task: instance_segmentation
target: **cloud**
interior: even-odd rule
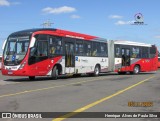
[[[50,14],[55,14],[68,13],[74,12],[77,10],[75,8],[66,6],[62,6],[64,7],[55,8],[47,7],[43,9],[42,8],[42,12]]]
[[[14,5],[18,5],[22,3],[18,2],[13,2],[10,4]]]
[[[153,38],[155,38],[160,39],[160,35],[158,35]]]
[[[73,19],[77,19],[82,18],[78,15],[71,15],[72,20]]]
[[[124,16],[116,15],[110,15],[109,18],[112,19],[122,19],[123,17]]]
[[[18,5],[22,3],[19,2],[10,2],[6,0],[0,0],[0,6],[5,6]]]
[[[120,20],[116,22],[115,25],[126,25],[133,24],[135,22],[133,21],[124,21]]]
[[[9,2],[6,0],[0,0],[0,6],[10,6],[10,2]]]

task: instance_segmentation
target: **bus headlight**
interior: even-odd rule
[[[19,69],[23,69],[26,64],[26,61],[25,61],[20,65]]]

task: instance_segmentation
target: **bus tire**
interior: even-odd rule
[[[35,76],[29,76],[29,80],[35,80]]]
[[[139,65],[135,65],[134,69],[133,70],[133,74],[138,74],[140,71],[140,66]]]
[[[58,76],[58,70],[56,65],[52,70],[52,78],[53,80],[57,80]]]
[[[100,67],[97,65],[96,64],[94,71],[94,76],[99,76],[100,71]]]

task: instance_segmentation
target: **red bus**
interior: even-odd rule
[[[127,41],[123,41],[117,40],[119,41],[110,41],[111,44],[109,46],[112,48],[108,49],[111,51],[108,53],[112,52],[113,57],[108,57],[110,58],[114,58],[114,61],[111,61],[110,66],[114,67],[113,70],[114,71],[119,73],[120,74],[126,74],[124,73],[129,72],[132,74],[137,74],[140,72],[146,72],[155,71],[158,69],[157,67],[158,51],[156,46],[154,45],[142,43],[136,42]]]
[[[33,79],[37,76],[50,76],[54,79],[57,79],[58,75],[67,74],[79,74],[83,73],[92,74],[96,76],[101,72],[108,72],[108,57],[107,40],[92,36],[63,30],[55,29],[33,29],[29,30],[26,30],[13,33],[9,36],[6,42],[4,49],[3,55],[2,74],[12,76],[29,76],[29,79]]]
[[[157,64],[158,54],[156,46],[148,44],[134,42],[124,41],[108,41],[105,39],[89,35],[57,29],[31,29],[17,32],[11,34],[5,42],[3,46],[4,50],[3,52],[2,65],[2,74],[12,76],[28,76],[31,80],[35,79],[35,76],[51,76],[54,80],[60,75],[67,75],[80,74],[84,73],[89,74],[96,76],[103,72],[112,72],[114,71],[120,74],[124,74],[127,72],[137,74],[140,72],[157,71]]]

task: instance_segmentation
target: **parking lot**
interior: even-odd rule
[[[68,112],[69,115],[63,120],[69,121],[71,120],[76,121],[83,120],[88,121],[92,120],[99,121],[112,120],[110,121],[119,120],[126,121],[130,120],[137,121],[157,121],[160,119],[150,118],[134,118],[136,119],[130,118],[119,119],[111,118],[82,118],[70,118],[76,114],[72,113],[73,111],[80,112],[160,112],[160,69],[159,71],[150,73],[142,73],[138,75],[128,75],[130,74],[123,75],[119,75],[115,73],[103,74],[98,77],[90,77],[85,75],[80,77],[61,77],[57,80],[52,80],[49,78],[44,77],[42,78],[38,77],[35,81],[30,81],[25,77],[14,77],[2,76],[0,73],[0,112]],[[130,105],[132,101],[140,103],[145,102],[152,103],[152,105],[142,106],[144,105]],[[42,120],[51,121],[58,119],[51,118],[41,119]],[[19,119],[1,119],[7,121],[13,121]],[[41,120],[39,119],[32,119],[33,121],[36,120]]]

